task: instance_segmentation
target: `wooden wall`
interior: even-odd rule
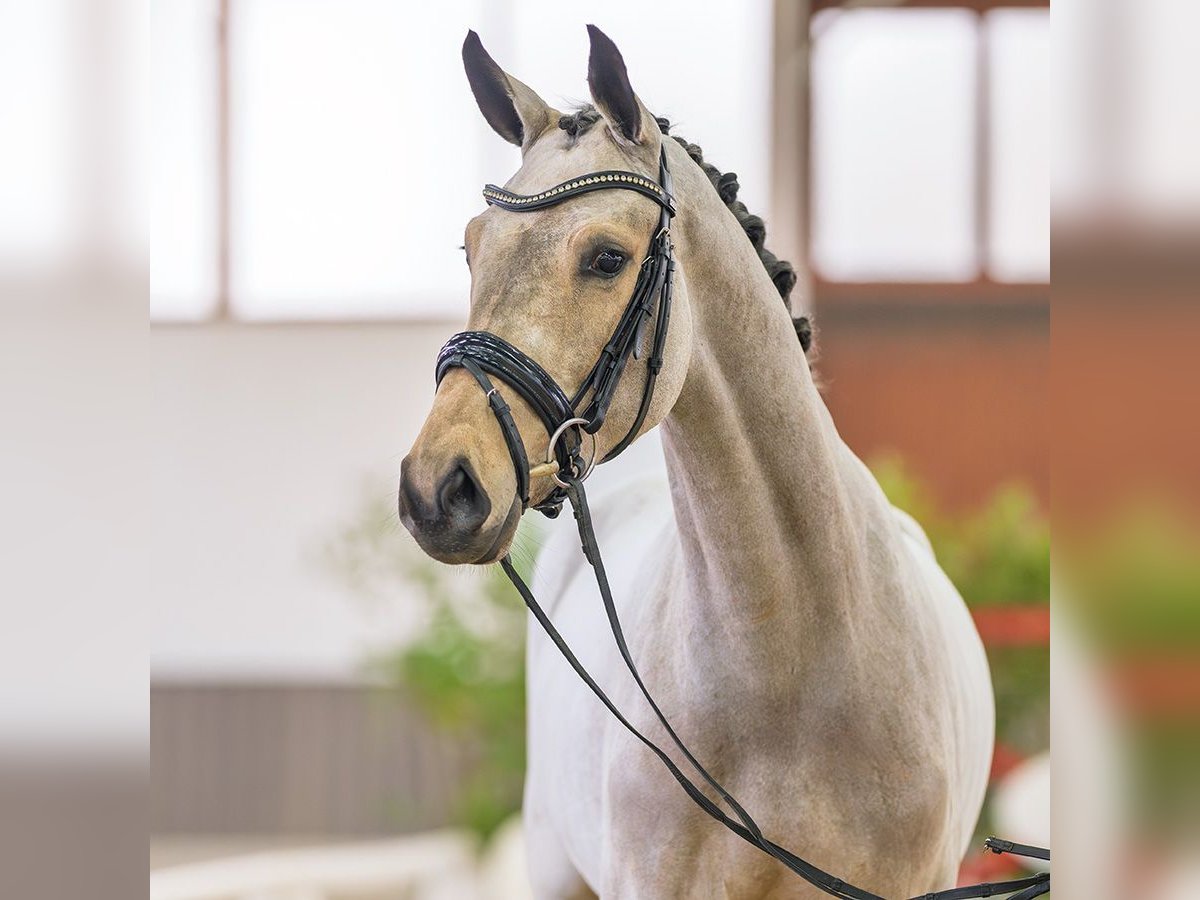
[[[961,509],[978,503],[1003,483],[1016,480],[1028,484],[1043,503],[1049,503],[1049,317],[1048,288],[1040,296],[965,302],[838,296],[817,297],[815,320],[818,330],[817,369],[824,393],[843,438],[866,461],[891,452],[902,457],[946,506]]]
[[[151,689],[152,751],[150,831],[159,834],[376,834],[422,830],[447,824],[461,779],[470,770],[471,742],[434,730],[397,692],[354,685],[251,684],[156,684]]]

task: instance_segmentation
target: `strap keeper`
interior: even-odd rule
[[[1012,852],[1014,845],[1012,841],[1000,839],[995,837],[990,837],[985,840],[985,847],[998,855],[1005,853]]]
[[[490,406],[495,410],[499,412],[509,412],[509,407],[496,387],[492,387],[486,394],[486,398]]]

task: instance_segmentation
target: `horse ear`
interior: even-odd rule
[[[470,29],[462,47],[464,67],[475,99],[486,120],[501,137],[525,151],[558,115],[529,87],[504,72],[484,48],[477,33]]]
[[[609,37],[593,25],[588,24],[587,28],[590,40],[588,83],[594,104],[607,121],[614,134],[628,142],[641,143],[649,132],[648,127],[649,115],[642,106],[631,86],[624,61],[619,50]]]

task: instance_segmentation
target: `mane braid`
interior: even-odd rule
[[[723,173],[704,159],[701,148],[679,136],[669,135],[670,121],[664,117],[656,117],[656,121],[664,136],[672,137],[709,178],[721,199],[733,214],[754,248],[781,297],[786,308],[790,309],[789,296],[797,281],[794,267],[787,261],[781,260],[765,247],[766,227],[762,218],[751,213],[737,197],[739,186],[736,173]],[[591,104],[580,107],[574,112],[559,119],[558,127],[573,137],[587,132],[602,117]],[[814,333],[809,316],[792,317],[797,337],[806,353],[811,349]]]

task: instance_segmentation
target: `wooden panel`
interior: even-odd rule
[[[458,783],[471,768],[471,741],[446,738],[434,730],[395,692],[350,685],[172,685],[153,685],[151,693],[152,726],[151,829],[155,833],[256,834],[370,834],[427,829],[447,824]]]
[[[1053,376],[1054,470],[1056,524],[1091,524],[1128,505],[1153,499],[1166,500],[1200,520],[1200,418],[1197,414],[1196,386],[1200,383],[1200,305],[1195,281],[1157,287],[1106,273],[1107,284],[1055,291]]]
[[[946,506],[962,510],[983,500],[1000,484],[1014,480],[1026,481],[1044,504],[1049,500],[1047,394],[1049,357],[1048,305],[1025,302],[1016,304],[908,305],[890,298],[877,304],[818,302],[818,376],[840,432],[851,447],[866,460],[887,453],[900,454]]]

